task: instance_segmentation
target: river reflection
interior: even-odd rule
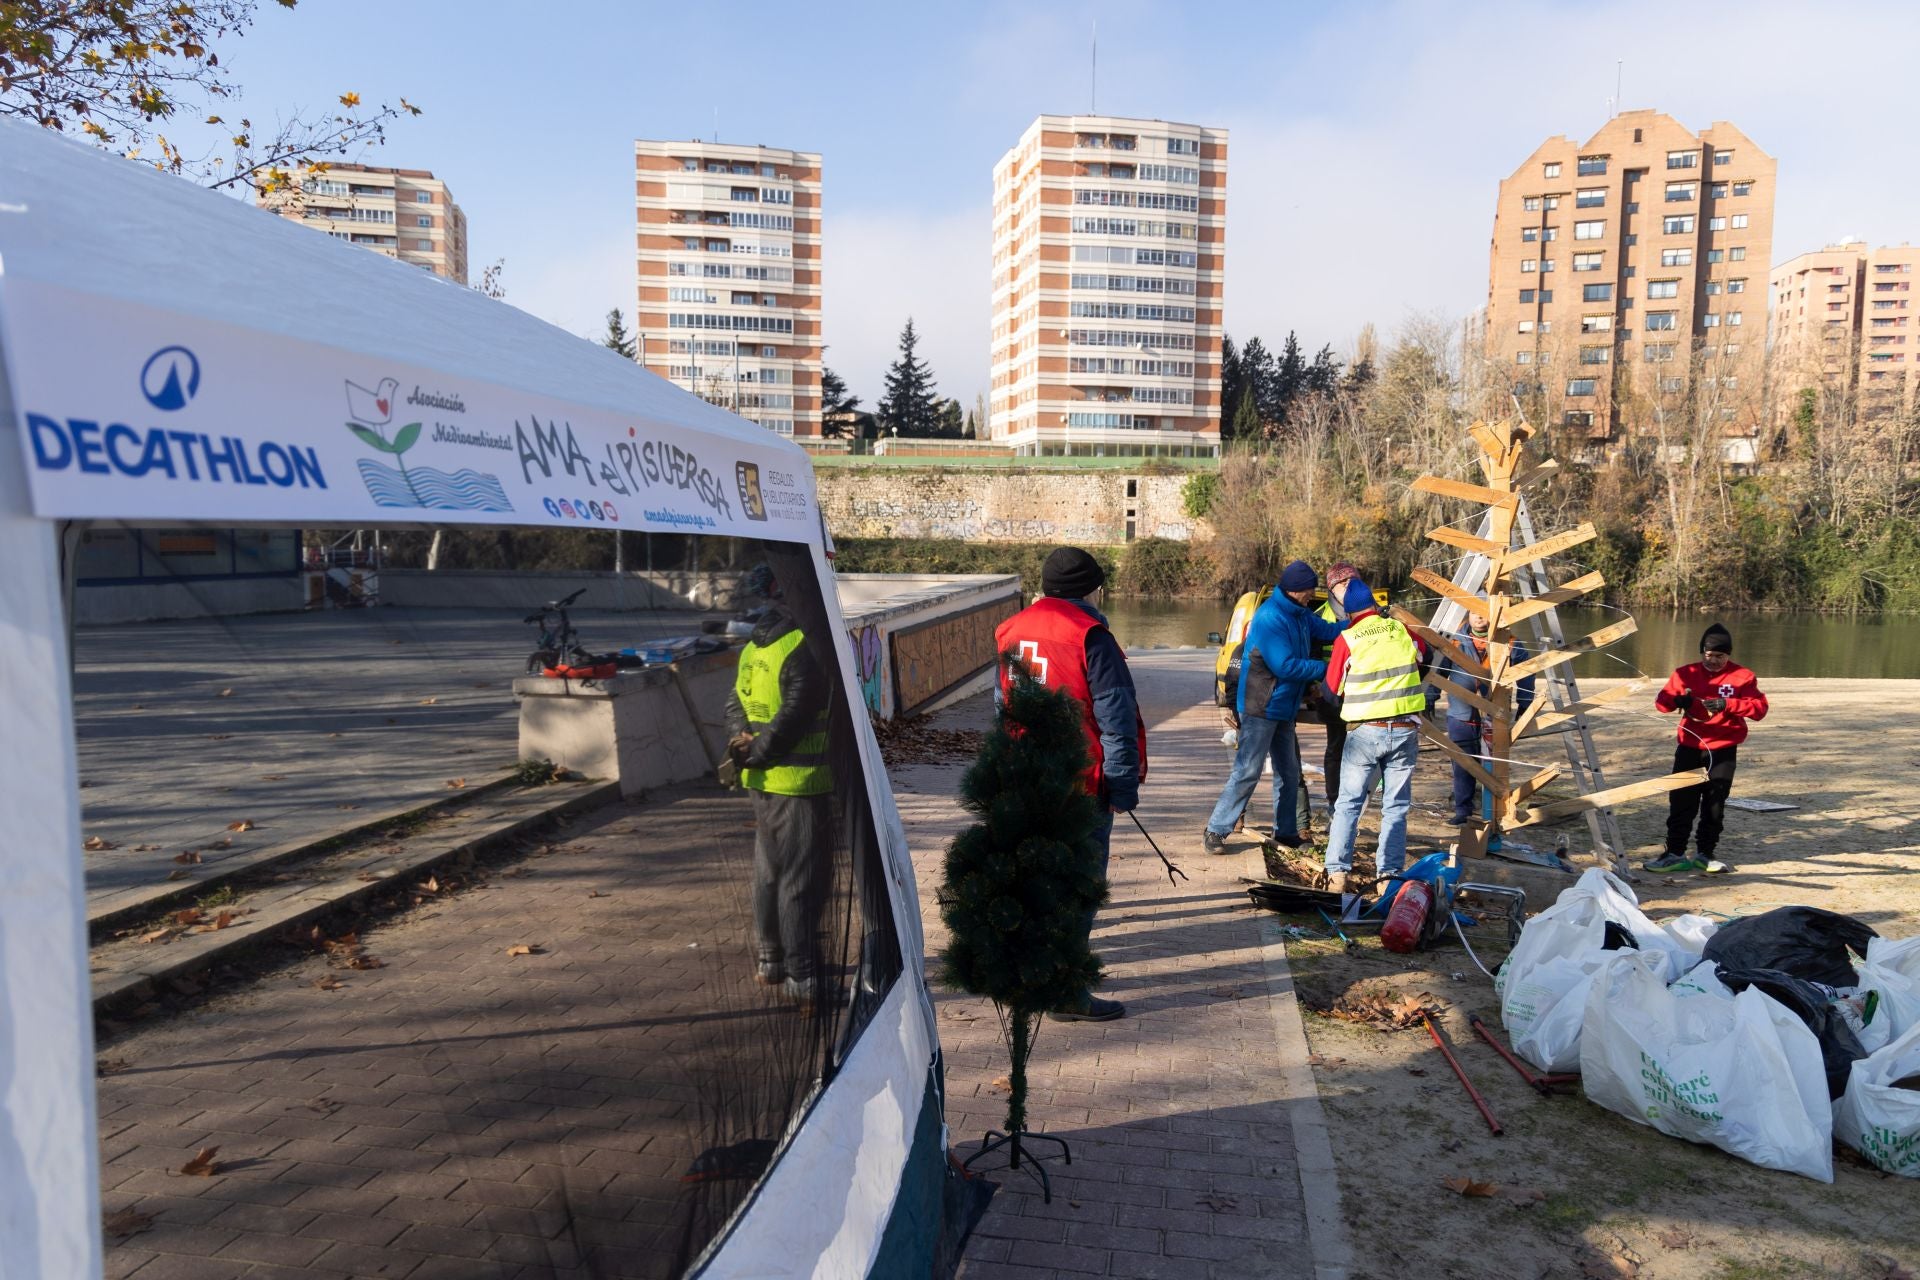
[[[1600,653],[1584,656],[1575,663],[1576,675],[1592,677],[1628,675],[1636,668],[1658,677],[1697,655],[1699,637],[1711,622],[1720,621],[1735,635],[1734,658],[1766,677],[1920,678],[1920,617],[1904,616],[1850,618],[1831,615],[1728,612],[1713,614],[1646,609],[1634,611],[1639,631]],[[1134,649],[1158,645],[1207,645],[1209,632],[1224,630],[1230,606],[1206,601],[1108,599],[1102,605],[1121,644]],[[1560,609],[1563,627],[1569,638],[1583,635],[1620,618],[1619,611],[1589,607]],[[1432,608],[1428,599],[1414,607],[1423,614]]]

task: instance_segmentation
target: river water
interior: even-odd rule
[[[1595,654],[1583,656],[1575,663],[1575,675],[1593,677],[1632,675],[1637,669],[1660,678],[1676,666],[1696,658],[1701,633],[1716,620],[1734,635],[1734,658],[1763,677],[1920,678],[1920,616],[1850,617],[1811,614],[1739,613],[1707,614],[1646,609],[1635,611],[1636,633]],[[1208,645],[1208,632],[1223,631],[1231,606],[1200,601],[1114,599],[1102,603],[1117,637],[1125,647]],[[1590,607],[1564,607],[1559,611],[1566,636],[1572,640],[1620,619],[1619,611]],[[1414,608],[1423,614],[1431,608],[1425,599]]]

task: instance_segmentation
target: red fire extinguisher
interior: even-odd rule
[[[1402,882],[1380,932],[1381,943],[1387,950],[1398,953],[1408,953],[1414,951],[1422,935],[1426,918],[1431,908],[1433,897],[1431,886],[1422,881],[1408,880]]]

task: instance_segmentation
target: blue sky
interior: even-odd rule
[[[470,215],[472,269],[502,257],[510,302],[577,333],[596,334],[609,307],[633,308],[632,139],[713,135],[720,137],[824,153],[826,359],[872,402],[902,320],[914,315],[942,390],[969,405],[987,383],[991,166],[1036,114],[1087,109],[1089,33],[1099,23],[1099,109],[1230,129],[1227,329],[1278,343],[1288,328],[1343,352],[1368,320],[1386,335],[1415,315],[1461,316],[1484,304],[1487,247],[1497,183],[1552,133],[1584,137],[1602,123],[1624,57],[1624,106],[1661,108],[1694,128],[1729,119],[1780,160],[1775,259],[1851,234],[1882,243],[1920,238],[1920,168],[1912,164],[1912,51],[1920,45],[1920,6],[1889,1],[1806,5],[1785,0],[1702,6],[1640,0],[1545,3],[1145,4],[684,4],[567,0],[538,9],[490,0],[308,0],[292,13],[265,2],[253,33],[221,49],[256,123],[354,91],[370,102],[407,96],[427,113],[396,125],[366,162],[435,170]]]

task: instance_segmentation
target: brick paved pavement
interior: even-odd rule
[[[99,1081],[104,1210],[155,1214],[154,1226],[109,1248],[108,1276],[167,1277],[430,1277],[667,1276],[683,1230],[702,1240],[745,1191],[739,1180],[688,1188],[679,1180],[701,1146],[781,1133],[792,1102],[810,1086],[817,1024],[751,981],[745,895],[753,826],[744,795],[691,791],[601,810],[577,821],[552,851],[362,938],[385,967],[343,971],[318,956],[214,999],[198,1010],[102,1044],[101,1059],[126,1064]],[[218,1145],[219,1175],[202,1178],[176,1172],[200,1146]],[[508,957],[515,944],[538,944],[540,955]],[[345,985],[329,992],[313,985],[330,974]]]
[[[1347,1258],[1329,1147],[1272,916],[1252,912],[1235,876],[1260,874],[1254,854],[1210,858],[1200,852],[1198,835],[1226,772],[1217,714],[1210,705],[1211,653],[1149,651],[1132,663],[1149,724],[1151,765],[1139,817],[1192,880],[1171,888],[1158,859],[1124,817],[1114,831],[1113,902],[1100,916],[1094,941],[1109,970],[1103,993],[1127,1002],[1127,1017],[1108,1024],[1044,1024],[1030,1068],[1030,1125],[1072,1142],[1072,1166],[1052,1165],[1054,1200],[1046,1205],[1027,1174],[997,1171],[1001,1187],[965,1252],[961,1280],[1066,1280],[1083,1275],[1191,1280],[1255,1277],[1338,1278]],[[991,1004],[937,991],[952,1143],[962,1156],[976,1149],[984,1129],[1003,1127],[1005,1095],[989,1083],[1006,1072],[1005,1052]],[[931,953],[944,936],[932,898],[945,842],[962,820],[952,797],[958,766],[924,766],[895,773],[895,790],[913,849]],[[984,726],[991,708],[983,697],[945,713],[947,727]]]

